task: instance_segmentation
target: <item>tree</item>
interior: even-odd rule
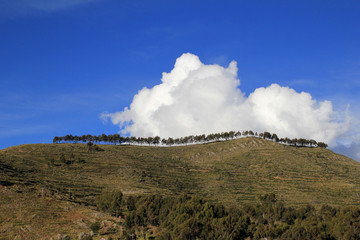
[[[100,140],[100,142],[106,143],[107,141],[107,135],[103,133],[99,138]]]
[[[57,136],[55,136],[53,140],[53,142],[54,144],[59,142],[59,137]]]
[[[89,141],[87,144],[88,150],[89,152],[93,150],[93,143]]]
[[[160,143],[160,138],[161,137],[158,136],[154,137],[153,142],[153,143],[155,146]]]
[[[133,143],[137,142],[137,138],[133,136],[131,136],[129,140],[131,144],[135,144]]]
[[[301,138],[300,137],[297,141],[298,145],[300,145],[302,147],[305,145],[306,141],[305,139]]]
[[[93,140],[93,136],[89,134],[87,135],[86,136],[86,141],[88,142],[92,142]]]
[[[326,148],[329,146],[327,144],[322,142],[318,142],[317,145],[317,146],[322,148]]]
[[[313,147],[317,145],[317,142],[314,140],[312,139],[308,142],[310,143],[310,147]]]
[[[102,211],[107,212],[117,217],[121,215],[122,205],[122,201],[123,195],[121,191],[114,191],[110,192],[104,192],[99,196],[97,198],[97,205],[98,209]]]
[[[271,139],[271,135],[272,136],[269,132],[264,132],[263,134],[263,138],[266,139]]]
[[[113,137],[113,141],[116,146],[117,143],[121,144],[121,138],[120,134],[114,134]]]
[[[232,140],[235,136],[235,132],[234,131],[230,131],[229,134],[229,136]]]
[[[107,136],[107,141],[110,143],[114,143],[114,138],[112,134],[111,134]]]
[[[82,135],[82,137],[81,137],[83,142],[85,143],[87,141],[86,136],[87,135]]]
[[[153,143],[153,139],[155,138],[151,137],[148,137],[147,140],[148,145],[151,146],[149,145]]]
[[[279,138],[278,137],[274,132],[273,135],[270,137],[274,140],[272,141],[279,142]]]
[[[174,143],[174,139],[170,137],[169,137],[166,142],[166,145],[173,145]]]
[[[226,141],[227,140],[230,138],[230,134],[228,132],[224,132],[223,135],[223,139],[224,137]]]

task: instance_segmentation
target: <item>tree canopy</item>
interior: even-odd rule
[[[80,136],[67,135],[62,137],[56,136],[53,139],[53,143],[77,143],[79,142],[88,143],[88,142],[105,144],[124,145],[124,144],[131,145],[143,145],[145,144],[149,146],[172,146],[194,144],[207,143],[211,142],[232,140],[233,139],[243,137],[256,137],[279,143],[297,147],[315,147],[328,148],[327,144],[322,142],[318,142],[312,139],[296,138],[292,139],[287,138],[279,138],[277,134],[268,132],[260,133],[255,132],[251,131],[233,131],[218,133],[197,135],[193,135],[179,138],[174,138],[170,137],[166,139],[158,136],[150,137],[121,136],[120,134],[112,134],[108,135],[104,134],[98,136],[89,134]]]

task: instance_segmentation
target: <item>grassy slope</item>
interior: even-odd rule
[[[317,148],[295,148],[255,138],[246,138],[231,141],[171,148],[154,147],[121,146],[101,145],[104,151],[90,152],[85,144],[45,144],[23,145],[8,148],[0,151],[0,182],[5,180],[15,183],[27,184],[37,190],[42,189],[60,199],[65,199],[85,203],[92,203],[94,196],[104,189],[118,189],[127,194],[154,193],[166,195],[177,194],[184,192],[195,193],[207,198],[219,201],[228,205],[234,204],[253,203],[260,194],[275,192],[279,198],[292,205],[312,204],[317,205],[326,203],[339,206],[360,204],[360,164],[348,158],[334,153],[329,150]],[[61,163],[61,153],[69,160],[75,160],[74,164],[68,165]],[[85,159],[85,163],[80,162]]]
[[[90,233],[90,227],[93,222],[98,222],[103,226],[111,226],[118,231],[109,233],[116,239],[120,236],[121,228],[118,220],[108,215],[100,213],[91,208],[85,206],[64,201],[57,200],[51,197],[45,196],[33,191],[27,187],[18,187],[14,188],[0,187],[0,239],[37,239],[50,239],[50,237],[57,239],[58,234],[68,235],[73,239],[78,239],[79,232]],[[95,235],[93,239],[102,239],[101,234],[108,233],[106,227],[103,230]]]

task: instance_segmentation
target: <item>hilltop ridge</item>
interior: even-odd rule
[[[287,203],[293,205],[302,205],[307,204],[320,205],[324,203],[334,205],[359,205],[360,187],[360,164],[355,161],[324,148],[305,148],[291,147],[262,139],[249,137],[223,142],[218,142],[201,145],[179,146],[175,148],[165,148],[133,146],[99,145],[97,150],[90,150],[86,144],[33,144],[14,146],[0,151],[1,181],[13,184],[24,184],[53,194],[59,198],[93,205],[94,197],[105,189],[112,189],[121,190],[125,195],[138,194],[147,194],[174,195],[182,193],[196,194],[214,201],[218,201],[227,205],[253,203],[259,195],[267,193],[274,193]]]

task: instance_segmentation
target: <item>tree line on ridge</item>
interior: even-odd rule
[[[168,146],[207,143],[211,142],[232,140],[233,139],[243,137],[257,137],[291,146],[302,147],[315,147],[328,148],[327,144],[322,142],[318,142],[312,139],[310,140],[302,138],[296,138],[292,139],[288,138],[278,138],[277,134],[266,132],[259,134],[250,130],[250,131],[237,132],[233,131],[204,135],[206,134],[198,135],[194,135],[178,138],[160,138],[159,136],[151,137],[140,137],[128,136],[124,137],[119,134],[112,134],[108,135],[104,134],[100,135],[89,135],[75,136],[71,135],[61,136],[55,136],[52,143],[76,143],[80,142],[85,143],[100,143],[105,144],[126,145],[124,144],[131,145]]]

